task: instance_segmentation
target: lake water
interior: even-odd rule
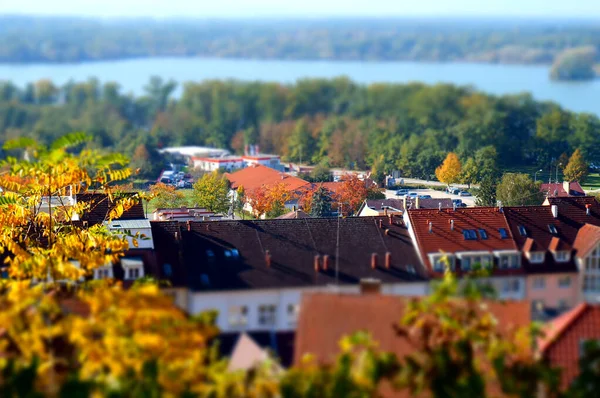
[[[600,79],[588,82],[554,82],[549,79],[549,67],[543,66],[502,65],[458,63],[372,62],[312,61],[252,60],[192,58],[150,58],[142,59],[76,64],[32,64],[26,65],[0,64],[0,80],[11,80],[20,86],[42,78],[48,78],[61,85],[71,79],[79,81],[96,76],[101,82],[114,81],[120,83],[125,92],[141,93],[143,87],[153,75],[181,82],[231,78],[243,80],[275,81],[289,83],[304,77],[320,77],[329,78],[344,75],[360,83],[387,82],[406,82],[417,81],[431,84],[441,82],[472,86],[491,94],[511,94],[530,91],[536,99],[555,101],[570,110],[600,114]]]

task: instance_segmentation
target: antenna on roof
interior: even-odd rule
[[[338,201],[338,213],[337,228],[336,249],[336,254],[335,273],[335,277],[336,285],[339,285],[339,259],[340,237],[340,219],[342,215],[342,203]]]

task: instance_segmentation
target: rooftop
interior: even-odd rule
[[[565,182],[561,183],[553,183],[541,184],[540,190],[545,193],[549,197],[558,197],[581,196],[585,196],[585,192],[581,186],[578,182]],[[567,183],[569,188],[568,193],[565,188],[567,188]]]
[[[336,283],[336,248],[338,221],[339,225],[340,244],[339,271],[338,279],[341,284],[358,284],[361,279],[374,278],[386,283],[396,283],[425,280],[426,273],[422,268],[405,226],[396,218],[391,225],[389,217],[352,217],[343,219],[331,218],[309,218],[299,219],[176,223],[170,222],[152,222],[152,228],[159,264],[170,263],[183,276],[183,280],[172,281],[199,290],[218,290],[259,289],[331,285]]]
[[[229,174],[225,174],[231,183],[232,188],[236,189],[241,185],[248,192],[264,186],[271,186],[280,183],[284,183],[292,192],[310,183],[297,177],[291,176],[268,167],[260,165],[256,165],[245,168]]]
[[[106,220],[114,206],[114,201],[105,193],[91,193],[76,194],[76,200],[79,202],[89,203],[90,208],[80,219],[83,221],[87,221],[90,225],[100,224]],[[142,202],[140,199],[134,206],[124,212],[118,219],[121,220],[144,219],[146,218]],[[139,198],[138,193],[133,192],[118,194],[133,198]]]

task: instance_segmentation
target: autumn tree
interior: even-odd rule
[[[236,190],[235,194],[234,205],[234,212],[241,213],[243,216],[244,212],[244,206],[246,202],[246,193],[244,188],[241,184]]]
[[[274,218],[285,213],[285,205],[288,201],[292,200],[295,195],[291,192],[285,183],[279,183],[269,186],[262,186],[253,190],[246,196],[252,208],[252,211],[255,217],[260,218],[264,216],[268,218]]]
[[[448,185],[458,182],[462,171],[461,163],[458,157],[455,153],[450,152],[444,161],[435,171],[436,176],[439,181],[444,183]]]
[[[351,215],[356,212],[367,197],[368,191],[365,186],[365,182],[359,179],[357,175],[353,174],[345,175],[339,193],[339,198],[338,198],[342,205],[342,214],[347,215]]]
[[[327,217],[331,215],[334,200],[331,192],[323,186],[317,185],[303,196],[300,203],[304,211],[314,217]]]
[[[187,201],[183,193],[171,185],[167,185],[163,183],[158,183],[150,186],[150,192],[152,196],[151,203],[153,207],[157,209],[164,208],[176,208],[188,205]]]
[[[232,205],[229,195],[229,182],[225,176],[215,171],[215,172],[205,174],[193,185],[193,196],[196,204],[201,207],[220,214],[228,214],[229,211]]]
[[[529,175],[521,173],[505,173],[502,178],[496,189],[496,199],[501,202],[503,206],[514,206],[535,205],[539,205],[543,202],[544,196],[540,189],[540,182],[534,182]]]
[[[564,176],[565,180],[570,182],[574,181],[581,182],[585,178],[588,173],[588,165],[585,161],[581,152],[578,148],[572,155],[569,160],[568,163],[564,169]]]

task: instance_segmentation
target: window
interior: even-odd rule
[[[515,268],[519,268],[520,266],[520,255],[516,254],[501,254],[498,260],[499,268],[502,269]]]
[[[540,289],[544,289],[545,287],[545,281],[546,283],[545,277],[536,277],[533,279],[533,283],[532,285],[533,289],[539,290]]]
[[[447,264],[447,261],[450,266],[450,270],[454,270],[454,255],[448,255],[436,254],[434,255],[430,255],[430,260],[432,264],[434,272],[444,272]]]
[[[556,235],[558,234],[558,232],[555,226],[556,225],[551,224],[548,224],[548,228],[551,234]]]
[[[295,324],[297,321],[299,313],[299,304],[288,304],[287,309],[287,311],[289,322]]]
[[[124,272],[124,278],[127,280],[135,280],[144,277],[144,271],[143,264],[142,260],[134,259],[129,259],[123,258],[121,262]]]
[[[479,229],[478,231],[481,239],[483,240],[487,240],[488,238],[488,236],[486,230],[482,229]]]
[[[570,256],[568,251],[558,251],[554,254],[556,262],[565,262],[569,261]]]
[[[270,305],[260,305],[259,307],[258,322],[260,326],[275,326],[276,314],[276,305]]]
[[[558,286],[561,288],[567,288],[571,286],[571,278],[570,276],[566,276],[564,277],[560,277],[558,280]]]
[[[507,239],[508,237],[508,233],[506,229],[504,228],[499,228],[498,230],[500,234],[501,239]]]
[[[518,293],[520,290],[520,280],[518,279],[505,279],[503,283],[503,287],[502,289],[503,293]]]
[[[471,268],[471,258],[469,257],[463,257],[461,260],[461,269],[464,271],[469,271]]]
[[[543,252],[531,252],[529,256],[529,261],[532,263],[541,263],[543,262],[545,257],[545,253]]]
[[[247,325],[248,317],[248,307],[243,305],[241,306],[233,306],[229,308],[229,325],[233,327],[242,327]]]
[[[105,266],[99,267],[94,270],[94,279],[98,280],[101,279],[106,279],[113,278],[112,265],[110,266]]]
[[[518,227],[519,233],[520,235],[525,237],[527,236],[527,232],[524,226],[523,225],[519,225]]]
[[[477,235],[475,230],[467,229],[466,229],[462,231],[465,240],[475,240],[477,239]]]
[[[596,247],[591,253],[585,260],[585,266],[583,286],[586,293],[598,293],[600,290],[600,250]]]

